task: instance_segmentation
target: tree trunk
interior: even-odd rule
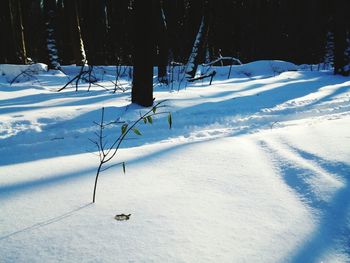
[[[7,8],[7,1],[0,1],[0,35],[3,36],[7,36],[8,34],[8,29]],[[7,42],[8,42],[6,38],[5,38],[0,41],[0,64],[4,64],[7,63]]]
[[[70,33],[71,45],[73,49],[74,61],[76,65],[84,65],[86,62],[87,64],[85,51],[84,44],[81,33],[80,23],[77,0],[65,0],[65,7],[69,22],[69,29]]]
[[[167,72],[168,59],[169,51],[167,35],[167,25],[164,11],[161,5],[160,6],[160,1],[158,0],[156,6],[155,4],[156,9],[156,13],[158,17],[156,20],[157,25],[156,26],[158,30],[157,35],[157,39],[158,55],[157,53],[158,61],[158,80],[159,82],[167,84],[168,83]]]
[[[56,39],[55,34],[55,27],[56,5],[56,1],[54,0],[45,0],[44,3],[45,25],[46,23],[46,41],[49,61],[48,65],[50,69],[59,69],[60,67],[58,52]]]
[[[9,6],[10,16],[11,26],[13,45],[15,53],[15,58],[14,63],[19,63],[26,64],[27,62],[27,56],[25,44],[24,33],[23,23],[22,20],[21,5],[19,0],[9,0]]]
[[[91,65],[103,65],[108,64],[108,52],[107,45],[108,47],[107,34],[107,24],[106,24],[108,17],[107,18],[106,8],[107,8],[105,0],[83,0],[81,8],[82,24],[82,33],[86,41],[85,46],[87,59]]]
[[[132,102],[147,107],[153,105],[153,65],[152,60],[154,52],[154,45],[152,29],[152,12],[152,6],[149,1],[141,0],[135,0],[134,3],[134,51],[133,58],[134,62],[133,71],[132,98]]]
[[[335,9],[335,42],[334,74],[340,74],[346,76],[350,75],[350,57],[349,59],[350,51],[350,37],[349,33],[350,33],[349,23],[347,15],[349,8],[349,4],[347,0],[340,0],[335,2]]]
[[[334,65],[334,36],[333,32],[329,31],[326,34],[326,41],[324,50],[324,54],[323,61],[324,66],[323,70],[328,69]]]
[[[187,65],[186,75],[188,79],[190,79],[194,78],[198,67],[199,61],[200,52],[202,48],[203,43],[205,34],[205,19],[203,15],[202,19],[198,32],[196,36],[190,56],[188,60]]]
[[[199,64],[202,60],[203,63],[205,56],[205,48],[208,42],[209,26],[212,22],[211,10],[212,10],[214,4],[213,0],[206,0],[201,3],[196,7],[199,8],[199,12],[196,10],[197,13],[202,14],[200,23],[199,28],[197,32],[195,40],[192,47],[192,50],[188,59],[186,69],[186,78],[190,79],[194,78]]]

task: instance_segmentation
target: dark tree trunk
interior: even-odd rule
[[[153,60],[154,40],[152,29],[152,12],[152,6],[149,1],[141,0],[134,0],[134,10],[135,14],[134,21],[134,52],[133,57],[134,63],[132,91],[132,102],[147,107],[153,105]]]
[[[157,44],[157,53],[158,60],[157,58],[158,70],[158,78],[159,82],[168,84],[167,72],[168,58],[169,52],[167,32],[167,24],[164,11],[160,1],[158,0],[157,1],[154,6],[155,8],[156,19],[155,23],[156,23],[155,27],[157,28],[157,38],[156,36]]]
[[[57,11],[56,0],[45,0],[44,3],[44,10],[46,29],[46,40],[48,55],[48,64],[49,68],[54,69],[59,69],[60,67],[57,44],[56,36],[56,32],[55,21],[57,13],[55,12]]]
[[[64,3],[67,16],[69,23],[68,22],[70,34],[71,46],[73,50],[74,61],[76,65],[82,65],[86,63],[86,58],[83,40],[81,34],[80,23],[77,0],[65,0]]]
[[[186,62],[188,54],[185,54],[188,39],[189,38],[185,37],[186,33],[185,26],[186,10],[186,6],[185,2],[189,2],[185,0],[164,0],[163,3],[164,10],[167,21],[167,33],[169,49],[171,53],[170,57],[173,61],[180,62]],[[192,43],[188,44],[191,45]]]
[[[349,36],[350,31],[348,17],[349,6],[349,1],[345,0],[336,1],[335,12],[335,32],[334,36],[335,40],[335,49],[334,56],[335,54],[334,65],[334,73],[343,75],[348,76],[350,73],[350,49],[350,34]]]
[[[0,1],[0,35],[3,36],[7,36],[9,31],[9,24],[8,13],[9,15],[8,9],[8,5],[7,1]],[[8,52],[6,52],[8,48],[7,49],[8,43],[7,38],[5,38],[0,41],[0,63],[2,64],[7,63],[8,59],[7,58]]]
[[[13,63],[17,63],[26,64],[27,62],[27,55],[24,36],[24,31],[22,17],[22,13],[20,0],[9,0],[10,24],[11,22],[12,43],[15,54],[14,58],[12,62]]]
[[[101,65],[108,64],[107,44],[107,25],[106,0],[82,0],[82,17],[84,21],[84,25],[82,25],[82,33],[86,41],[86,49],[87,59],[91,65]]]
[[[21,0],[21,4],[23,20],[23,25],[25,29],[24,33],[25,37],[26,50],[28,55],[33,62],[47,62],[46,38],[45,23],[43,16],[42,8],[40,0]]]
[[[132,24],[133,18],[133,12],[130,6],[130,0],[107,0],[106,3],[107,8],[108,34],[108,38],[107,38],[109,54],[109,59],[113,64],[117,64],[132,65],[130,58],[132,53],[133,40],[132,42],[133,28]]]

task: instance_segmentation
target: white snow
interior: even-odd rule
[[[35,63],[37,64],[25,65],[1,64],[0,65],[0,75],[5,78],[8,82],[11,82],[17,78],[18,82],[21,81],[28,80],[33,76],[47,71],[48,69],[47,65],[40,63]]]
[[[168,130],[166,116],[157,117],[152,125],[140,125],[141,137],[130,136],[125,142],[113,163],[126,161],[126,175],[119,166],[108,170],[100,175],[95,205],[91,203],[94,179],[99,158],[92,154],[95,150],[88,139],[93,138],[96,128],[92,121],[100,121],[101,108],[105,107],[106,121],[135,119],[143,109],[130,103],[130,89],[123,93],[113,93],[95,85],[87,92],[88,84],[82,81],[77,92],[72,85],[59,93],[55,92],[81,69],[72,66],[63,67],[62,71],[37,72],[34,79],[23,79],[12,85],[5,79],[14,72],[22,70],[21,66],[0,66],[9,69],[0,84],[0,262],[258,262],[350,262],[350,78],[335,76],[330,72],[301,70],[293,64],[280,61],[259,61],[244,65],[233,66],[231,78],[227,79],[229,67],[213,67],[218,72],[211,87],[206,80],[184,86],[183,82],[179,92],[170,91],[166,86],[157,86],[154,94],[157,101],[167,100],[168,109],[172,112],[173,128]],[[114,90],[115,67],[95,67],[95,74],[101,85]],[[120,127],[112,126],[105,131],[110,139],[119,135]],[[131,214],[130,220],[117,222],[114,218],[115,214]],[[126,74],[119,81],[123,87],[129,86]]]
[[[283,72],[290,71],[297,71],[297,66],[292,63],[284,62],[285,61],[269,60],[265,60],[263,61],[259,61],[245,64],[241,65],[237,65],[233,66],[235,72],[246,75],[250,77],[258,77],[275,76]]]

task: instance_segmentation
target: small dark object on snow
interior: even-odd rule
[[[119,214],[121,215],[116,215],[114,218],[118,221],[122,221],[129,220],[131,215],[132,214],[125,215],[127,214]]]

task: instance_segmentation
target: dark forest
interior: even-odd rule
[[[145,14],[142,19],[148,26],[146,37],[152,39],[153,45],[151,59],[155,65],[161,61],[186,63],[202,20],[205,21],[204,39],[201,47],[200,62],[210,61],[221,56],[229,56],[237,58],[244,62],[266,59],[277,59],[289,61],[299,64],[307,64],[332,63],[337,60],[338,73],[345,73],[343,67],[349,63],[344,55],[349,47],[349,21],[346,17],[350,6],[350,1],[316,0],[208,0],[204,1],[194,0],[147,0],[148,8],[144,10]],[[12,37],[2,38],[0,50],[0,63],[20,63],[43,62],[55,67],[55,63],[64,64],[81,64],[85,62],[95,65],[114,65],[118,64],[133,65],[133,52],[136,40],[142,41],[137,30],[138,20],[135,16],[134,0],[7,0],[1,2],[1,35]]]

